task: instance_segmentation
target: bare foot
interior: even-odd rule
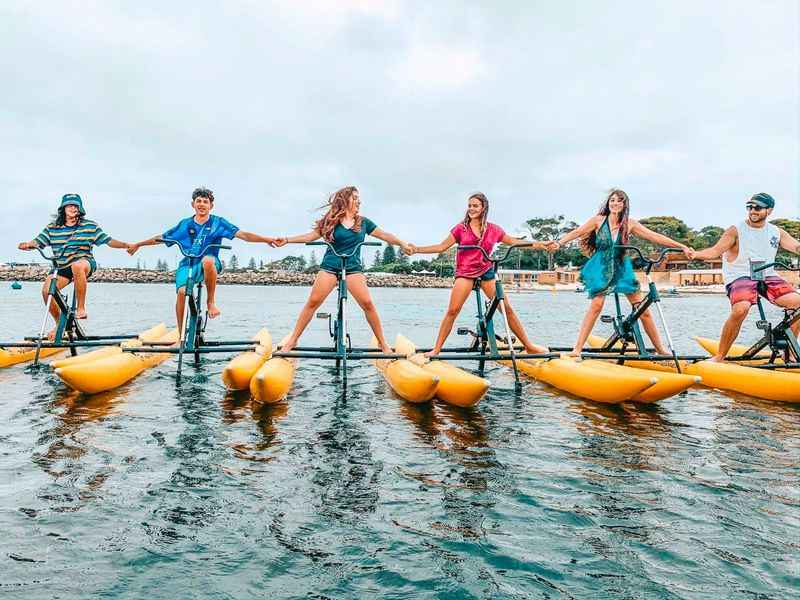
[[[282,352],[291,352],[296,344],[296,341],[291,340],[287,340],[279,347],[279,351]]]
[[[527,354],[541,354],[548,353],[549,349],[542,346],[537,345],[533,345],[524,349]]]
[[[383,346],[382,345],[381,352],[385,354],[393,354],[394,352],[392,348],[387,345]]]
[[[75,313],[75,317],[80,320],[83,320],[88,318],[88,316],[87,312],[85,308],[78,308]]]
[[[54,341],[55,339],[56,334],[56,330],[55,328],[53,329],[47,333],[46,338],[51,341]]]
[[[207,309],[208,317],[212,319],[216,318],[221,315],[221,312],[215,304],[213,304],[209,303]]]
[[[568,357],[573,358],[580,358],[581,354],[581,350],[573,349],[572,351],[565,355]]]
[[[438,355],[440,351],[441,350],[433,349],[432,350],[424,353],[423,355],[428,358],[430,358]]]
[[[716,355],[706,360],[708,361],[705,362],[724,363],[724,357],[723,357]]]

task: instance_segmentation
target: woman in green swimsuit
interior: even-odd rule
[[[571,355],[578,357],[603,308],[606,295],[614,292],[626,295],[632,305],[642,301],[639,283],[635,276],[631,258],[615,250],[615,245],[628,244],[629,236],[634,235],[660,245],[679,248],[685,252],[689,250],[687,246],[649,229],[636,220],[629,217],[629,196],[622,190],[612,188],[598,214],[579,227],[571,231],[550,245],[550,250],[554,251],[573,240],[583,238],[591,257],[581,270],[581,279],[592,302],[583,321]],[[669,354],[661,340],[651,314],[647,311],[642,316],[642,324],[654,347],[659,354]]]
[[[410,254],[410,246],[392,234],[381,230],[369,219],[359,214],[360,202],[358,189],[350,186],[339,190],[329,198],[326,213],[317,221],[313,230],[305,234],[280,238],[276,242],[276,247],[291,243],[306,243],[322,238],[333,245],[339,254],[349,254],[368,234],[390,244],[399,246]],[[301,311],[293,331],[282,346],[282,351],[289,351],[295,347],[300,337],[318,308],[337,285],[337,275],[340,271],[341,260],[329,248],[320,264],[321,269],[316,276],[309,298]],[[380,319],[369,293],[359,251],[346,262],[346,277],[347,289],[365,313],[366,318],[383,352],[392,353],[391,349],[385,340]]]

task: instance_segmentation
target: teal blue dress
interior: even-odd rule
[[[596,250],[581,270],[580,279],[583,283],[588,294],[589,298],[614,292],[627,295],[639,291],[640,285],[634,274],[632,260],[614,249],[620,242],[619,231],[616,241],[612,240],[610,227],[607,218],[596,234]]]

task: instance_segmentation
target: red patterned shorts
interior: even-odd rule
[[[732,306],[739,302],[747,301],[752,305],[757,303],[758,287],[759,282],[747,277],[743,277],[733,281],[725,287]],[[769,276],[764,279],[763,295],[769,302],[774,303],[776,299],[787,294],[795,292],[794,287],[786,281],[779,277],[775,276]]]

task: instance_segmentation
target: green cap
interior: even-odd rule
[[[61,203],[59,209],[69,205],[74,205],[78,207],[81,216],[85,216],[85,210],[84,210],[81,197],[77,194],[65,194],[62,198]]]
[[[749,201],[758,205],[765,208],[774,208],[775,204],[774,198],[770,195],[766,193],[760,193],[753,195]]]

